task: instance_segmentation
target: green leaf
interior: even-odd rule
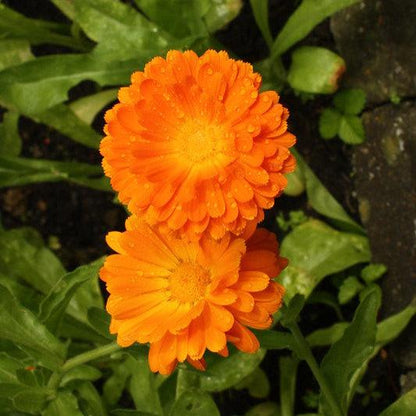
[[[335,96],[334,99],[334,105],[341,113],[346,114],[353,115],[357,115],[363,111],[365,104],[366,100],[366,96],[364,91],[360,89],[349,89],[338,92]]]
[[[82,120],[65,104],[59,104],[41,112],[37,113],[31,117],[34,121],[48,125],[77,142],[92,148],[98,148],[102,136],[92,129],[89,124]]]
[[[305,191],[305,185],[306,185],[304,176],[302,170],[296,167],[295,171],[290,173],[286,175],[285,176],[288,182],[284,192],[286,195],[294,197],[299,196]]]
[[[391,342],[398,337],[401,332],[406,328],[412,318],[416,313],[416,305],[410,305],[404,309],[396,314],[389,317],[384,320],[378,324],[377,329],[376,343],[377,345],[377,351],[385,345]]]
[[[381,413],[379,416],[413,416],[415,412],[416,404],[416,389],[413,389],[401,397],[395,402]]]
[[[133,60],[111,60],[106,56],[98,56],[94,54],[61,54],[44,56],[4,70],[0,74],[0,103],[5,107],[15,109],[24,114],[30,116],[43,111],[66,100],[68,91],[72,87],[85,80],[92,80],[103,86],[108,85],[127,84],[130,78],[130,74],[144,64],[145,60],[139,55]]]
[[[40,365],[56,371],[62,364],[65,356],[65,348],[37,319],[33,313],[21,306],[9,291],[4,287],[0,285],[0,338],[8,340],[16,344],[26,352],[37,360]]]
[[[258,339],[262,348],[269,350],[289,349],[293,350],[293,344],[294,342],[293,337],[290,333],[272,330],[252,330]]]
[[[349,325],[349,323],[345,322],[339,322],[327,328],[316,330],[306,337],[308,344],[312,347],[319,347],[331,345],[340,339]]]
[[[83,414],[79,408],[78,403],[76,398],[70,391],[66,390],[60,390],[54,400],[50,401],[46,409],[42,412],[42,416],[83,416]]]
[[[47,391],[43,389],[32,389],[22,391],[13,396],[12,400],[14,406],[17,410],[35,415],[38,415],[46,403],[48,395]]]
[[[367,238],[355,234],[337,231],[319,220],[309,220],[298,227],[285,237],[281,246],[281,255],[290,259],[289,266],[280,274],[280,282],[286,289],[286,303],[296,294],[302,294],[307,297],[324,277],[345,269],[357,263],[370,261],[370,251]]]
[[[90,416],[107,416],[107,412],[103,403],[101,397],[92,383],[84,381],[76,385],[75,389],[79,396],[79,404],[82,414]]]
[[[343,282],[341,286],[339,291],[338,296],[339,303],[343,305],[347,303],[351,300],[365,287],[355,276],[348,276]]]
[[[270,30],[268,16],[268,6],[269,0],[250,0],[250,4],[253,11],[253,14],[257,24],[269,48],[271,48],[273,44],[273,38]]]
[[[103,398],[110,406],[114,406],[118,403],[125,388],[127,383],[127,381],[131,374],[131,370],[128,366],[128,360],[124,360],[123,362],[117,362],[111,365],[112,375],[107,378],[103,386]]]
[[[41,182],[56,182],[65,180],[94,189],[105,191],[111,191],[109,181],[104,177],[100,166],[77,162],[65,162],[49,160],[35,159],[30,159],[18,157],[0,157],[0,188],[14,186],[18,186]]]
[[[71,20],[73,20],[75,15],[74,5],[72,0],[51,0],[52,3],[65,15]]]
[[[385,274],[387,270],[387,267],[383,264],[369,264],[369,265],[363,268],[361,272],[361,276],[363,280],[367,283],[371,283],[377,280]]]
[[[333,294],[329,292],[322,290],[316,290],[308,297],[308,304],[323,304],[328,306],[332,308],[335,312],[339,320],[344,320],[340,306],[337,297]]]
[[[326,108],[322,113],[319,120],[319,131],[322,138],[326,139],[330,139],[336,136],[338,133],[342,116],[338,111],[331,108]]]
[[[128,389],[133,399],[136,409],[137,410],[155,415],[162,415],[162,410],[158,394],[155,385],[154,374],[150,371],[146,357],[143,355],[135,358],[128,357],[126,362],[131,370],[131,377]]]
[[[260,363],[263,359],[266,351],[260,348],[255,354],[247,354],[233,349],[230,353],[229,357],[225,358],[215,355],[211,355],[207,357],[207,370],[203,373],[200,374],[201,389],[210,392],[217,392],[228,389],[250,374]]]
[[[331,387],[335,400],[339,403],[342,410],[346,413],[348,408],[348,399],[354,384],[354,378],[361,367],[371,356],[374,349],[376,338],[376,319],[381,300],[380,289],[374,288],[367,295],[356,310],[353,321],[345,331],[341,339],[334,344],[332,346],[322,361],[321,366],[321,370],[324,376]],[[328,407],[325,396],[321,394],[321,405],[324,412],[329,414]]]
[[[365,133],[363,125],[360,117],[352,115],[344,115],[341,119],[339,131],[339,136],[345,143],[354,145],[363,143],[365,140]]]
[[[8,111],[3,116],[3,121],[0,125],[0,154],[6,156],[18,156],[21,151],[21,139],[18,131],[18,127],[19,113],[12,111]]]
[[[281,416],[280,409],[276,402],[265,402],[257,405],[251,408],[245,415],[246,416]]]
[[[72,272],[62,276],[51,289],[40,305],[39,320],[52,332],[56,331],[71,299],[73,300],[70,307],[72,313],[71,315],[80,320],[84,320],[87,315],[87,309],[89,305],[88,299],[85,299],[85,295],[89,297],[89,292],[80,292],[81,296],[73,298],[74,294],[82,284],[93,279],[97,279],[98,272],[103,263],[103,259],[99,259],[91,264],[79,267]]]
[[[79,99],[69,104],[69,107],[76,116],[85,123],[89,125],[91,124],[96,116],[106,105],[112,101],[116,100],[117,94],[118,89],[108,89]]]
[[[137,411],[129,409],[115,409],[110,412],[111,415],[116,416],[154,416],[153,414],[145,412]]]
[[[157,24],[161,28],[177,38],[182,38],[193,35],[207,36],[207,29],[202,18],[207,13],[213,2],[210,0],[197,0],[190,2],[185,2],[182,0],[135,0],[136,4],[146,15],[149,19]]]
[[[173,406],[169,415],[172,416],[220,416],[219,411],[215,403],[209,394],[195,389],[191,389],[181,395],[175,402]]]
[[[211,5],[207,12],[203,18],[209,32],[212,33],[223,28],[235,18],[237,17],[241,10],[243,6],[243,0],[210,0]]]
[[[316,26],[329,16],[342,9],[360,1],[358,0],[303,0],[302,2],[288,20],[278,35],[274,42],[272,49],[272,57],[275,57],[283,53],[296,43],[308,35],[313,29]]]
[[[21,39],[2,39],[0,42],[0,71],[6,68],[17,65],[30,60],[33,59],[33,56],[30,49],[30,45],[28,41]]]
[[[102,308],[94,307],[88,309],[87,318],[90,325],[94,327],[94,328],[99,334],[108,339],[113,340],[115,336],[109,332],[110,323],[111,319],[109,314]]]
[[[260,399],[265,398],[269,395],[270,391],[270,384],[266,374],[261,368],[258,367],[254,369],[255,370],[233,387],[238,390],[247,389],[251,397]]]
[[[69,26],[66,25],[28,18],[0,3],[0,30],[4,37],[8,38],[21,39],[26,40],[35,45],[40,44],[55,44],[72,48],[84,50],[86,46],[78,40],[70,36]]]
[[[70,383],[77,382],[77,384],[80,380],[85,381],[95,381],[102,377],[102,373],[98,369],[94,367],[89,365],[84,364],[73,368],[64,374],[64,376],[62,377],[60,385],[65,386]]]
[[[292,152],[296,158],[298,166],[298,168],[302,170],[306,183],[306,190],[309,203],[315,211],[331,219],[340,228],[347,231],[351,231],[360,234],[365,234],[364,229],[349,217],[349,216],[344,209],[327,190],[306,163],[299,153],[293,148]]]
[[[297,294],[291,297],[287,307],[283,307],[282,316],[280,320],[283,326],[288,327],[293,323],[297,321],[300,313],[305,305],[305,298],[302,294]]]
[[[46,294],[56,282],[66,271],[58,259],[53,252],[45,247],[42,238],[34,229],[28,228],[20,228],[7,231],[0,230],[0,269],[11,278],[21,279],[34,288],[41,292]]]
[[[141,59],[148,60],[155,55],[159,54],[166,50],[169,46],[168,40],[172,39],[153,23],[147,20],[145,17],[129,6],[120,2],[111,0],[74,0],[75,12],[75,18],[77,22],[89,37],[98,43],[94,51],[95,55],[111,56],[112,60],[134,58],[138,61]]]
[[[295,90],[303,92],[318,94],[333,94],[338,88],[338,80],[345,70],[345,63],[343,59],[332,51],[321,47],[304,46],[296,49],[292,54],[292,60],[287,79],[291,87]]]

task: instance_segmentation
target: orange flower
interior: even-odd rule
[[[127,232],[109,232],[107,242],[119,254],[109,255],[100,273],[101,279],[105,281],[110,295],[107,304],[107,310],[112,316],[110,331],[117,334],[117,342],[125,348],[135,342],[150,343],[149,360],[150,368],[163,374],[170,374],[178,362],[188,361],[201,370],[205,366],[203,356],[207,349],[224,356],[228,355],[227,340],[244,352],[255,352],[259,347],[258,340],[247,327],[263,329],[272,325],[272,315],[281,305],[284,288],[273,280],[287,264],[286,259],[279,257],[277,241],[274,234],[259,228],[247,242],[229,233],[222,239],[203,238],[199,241],[186,241],[175,237],[171,234],[159,234],[136,217],[131,217],[126,221]]]
[[[249,222],[256,224],[263,219],[263,209],[271,208],[275,197],[281,194],[287,182],[283,174],[294,170],[295,162],[288,149],[295,143],[295,137],[286,131],[288,112],[278,101],[280,97],[273,91],[258,93],[262,77],[254,72],[250,64],[230,59],[226,52],[209,50],[200,57],[191,51],[170,51],[165,59],[158,56],[146,65],[143,71],[132,74],[132,84],[119,92],[119,103],[106,113],[105,137],[101,143],[100,150],[103,156],[103,167],[121,201],[126,204],[132,213],[149,217],[151,221],[171,230],[178,230],[192,239],[198,239],[206,230],[216,239],[221,238],[227,230],[237,235],[244,232]]]

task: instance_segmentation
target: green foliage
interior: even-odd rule
[[[322,361],[321,366],[321,371],[331,387],[336,400],[340,405],[342,410],[346,413],[349,404],[348,400],[351,389],[353,386],[354,378],[361,367],[371,356],[375,346],[377,329],[376,324],[377,313],[379,308],[381,295],[378,289],[372,289],[363,300],[357,310],[352,322],[345,331],[342,337],[335,343],[332,346]],[[326,397],[322,394],[321,399],[321,405],[324,413],[328,413],[330,408]]]
[[[338,11],[353,4],[358,2],[360,0],[303,0],[296,10],[290,17],[278,35],[274,42],[272,49],[272,56],[274,57],[280,55],[285,52],[291,47],[310,33],[314,27],[320,23],[326,18]]]
[[[302,92],[318,94],[333,94],[338,88],[338,81],[340,77],[345,70],[345,63],[343,59],[333,52],[327,49],[319,47],[304,46],[296,49],[292,54],[292,63],[288,75],[288,81],[291,87],[295,90]]]
[[[380,414],[379,416],[412,416],[416,407],[416,389],[413,389],[401,397],[394,403]]]
[[[358,263],[370,261],[370,252],[367,238],[356,234],[337,231],[324,223],[317,220],[310,220],[295,228],[283,241],[281,247],[281,254],[291,260],[288,266],[280,275],[280,281],[286,289],[286,299],[290,299],[297,293],[309,296],[317,284],[325,277]]]
[[[342,90],[334,96],[334,108],[326,108],[322,113],[319,122],[319,129],[321,137],[325,139],[331,139],[338,135],[346,144],[361,144],[365,139],[365,134],[363,125],[361,119],[358,115],[363,111],[365,104],[365,95],[363,91],[358,89]]]
[[[295,150],[298,169],[288,177],[287,195],[298,196],[305,192],[308,206],[331,222],[331,226],[298,210],[278,214],[276,220],[281,230],[288,233],[281,245],[281,253],[291,262],[278,279],[286,288],[285,305],[274,318],[286,328],[275,330],[253,330],[263,348],[253,354],[246,354],[231,348],[227,359],[208,352],[206,372],[199,372],[185,363],[170,377],[155,375],[149,370],[147,360],[148,346],[135,346],[120,351],[109,331],[110,317],[105,310],[97,279],[102,258],[68,272],[34,229],[22,228],[0,232],[0,415],[81,416],[213,416],[221,414],[211,394],[233,389],[247,389],[252,397],[266,399],[275,389],[260,365],[268,349],[279,356],[280,397],[278,401],[260,403],[248,410],[245,416],[294,416],[299,359],[307,361],[320,386],[321,416],[335,416],[329,397],[333,395],[345,414],[354,394],[365,391],[359,385],[370,361],[385,345],[397,338],[416,313],[414,304],[376,324],[379,296],[375,283],[387,270],[383,264],[370,264],[354,277],[347,268],[369,261],[371,257],[366,233],[333,197]],[[0,103],[4,108],[0,125],[0,188],[63,180],[101,191],[110,191],[108,180],[103,177],[101,167],[71,160],[59,161],[21,157],[22,142],[19,132],[26,116],[95,151],[103,133],[95,129],[97,115],[117,97],[118,87],[128,84],[131,72],[142,69],[148,60],[171,49],[194,49],[198,54],[209,48],[224,49],[214,34],[237,16],[243,5],[242,0],[134,0],[50,0],[72,22],[61,24],[28,17],[0,4]],[[291,68],[287,71],[282,56],[326,18],[359,0],[302,0],[274,39],[269,25],[268,0],[250,0],[253,16],[272,52],[254,67],[263,77],[262,88],[280,90],[287,85],[313,99],[312,93],[333,93],[344,66],[342,58],[330,51],[313,46],[303,46],[293,51]],[[319,125],[321,135],[328,140],[337,135],[347,143],[354,144],[364,141],[364,130],[359,116],[366,104],[362,90],[344,90],[335,95],[332,107],[323,110]],[[319,327],[304,340],[296,328],[302,317],[305,304],[326,304],[335,311],[332,325],[326,328]],[[415,395],[413,390],[384,411],[380,416],[411,415],[415,406]],[[339,272],[348,277],[339,285],[338,302],[336,292],[316,287],[325,278]],[[319,369],[310,352],[309,347],[330,348]],[[359,294],[361,301],[351,323],[348,308],[341,307]],[[37,53],[39,45],[52,45],[55,54]],[[73,88],[86,81],[88,85],[82,96]],[[316,394],[312,393],[309,407],[316,409]]]

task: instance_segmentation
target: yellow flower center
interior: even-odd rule
[[[223,154],[229,155],[232,150],[233,139],[230,133],[224,125],[218,124],[211,124],[205,120],[197,119],[191,119],[183,122],[179,128],[175,136],[176,146],[178,152],[184,160],[188,160],[192,165],[201,163],[207,160],[214,160],[218,155]]]
[[[181,263],[178,267],[172,274],[170,277],[170,290],[172,297],[183,303],[190,303],[195,302],[204,297],[207,287],[211,281],[210,275],[209,271],[197,264],[187,263]]]

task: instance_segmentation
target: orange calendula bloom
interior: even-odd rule
[[[107,310],[112,318],[110,331],[117,334],[117,342],[124,348],[134,343],[150,343],[149,362],[152,371],[168,374],[173,371],[177,363],[187,360],[198,369],[205,369],[204,356],[206,349],[224,356],[228,356],[227,341],[232,343],[242,351],[254,353],[259,347],[259,341],[247,327],[262,329],[270,327],[272,320],[271,315],[279,309],[284,292],[283,287],[273,280],[287,264],[286,259],[279,257],[275,235],[263,229],[259,229],[246,241],[229,233],[221,239],[204,238],[198,241],[187,241],[175,237],[172,233],[160,234],[134,216],[127,219],[125,232],[109,232],[106,242],[119,254],[109,255],[100,273],[101,279],[105,281],[110,294],[107,304]]]
[[[143,71],[132,74],[132,85],[119,90],[119,102],[106,115],[105,137],[101,143],[100,150],[103,156],[103,167],[122,203],[127,204],[132,213],[150,218],[150,222],[169,230],[176,230],[192,239],[197,239],[207,232],[216,239],[221,238],[228,231],[238,235],[242,234],[250,223],[256,224],[263,219],[263,209],[271,208],[275,197],[281,194],[287,183],[284,174],[294,170],[295,161],[288,149],[295,143],[295,137],[287,131],[288,110],[280,104],[278,95],[275,91],[259,92],[262,77],[247,63],[229,58],[228,53],[209,50],[200,57],[191,51],[181,52],[173,50],[168,53],[166,59],[156,57],[146,65]]]

